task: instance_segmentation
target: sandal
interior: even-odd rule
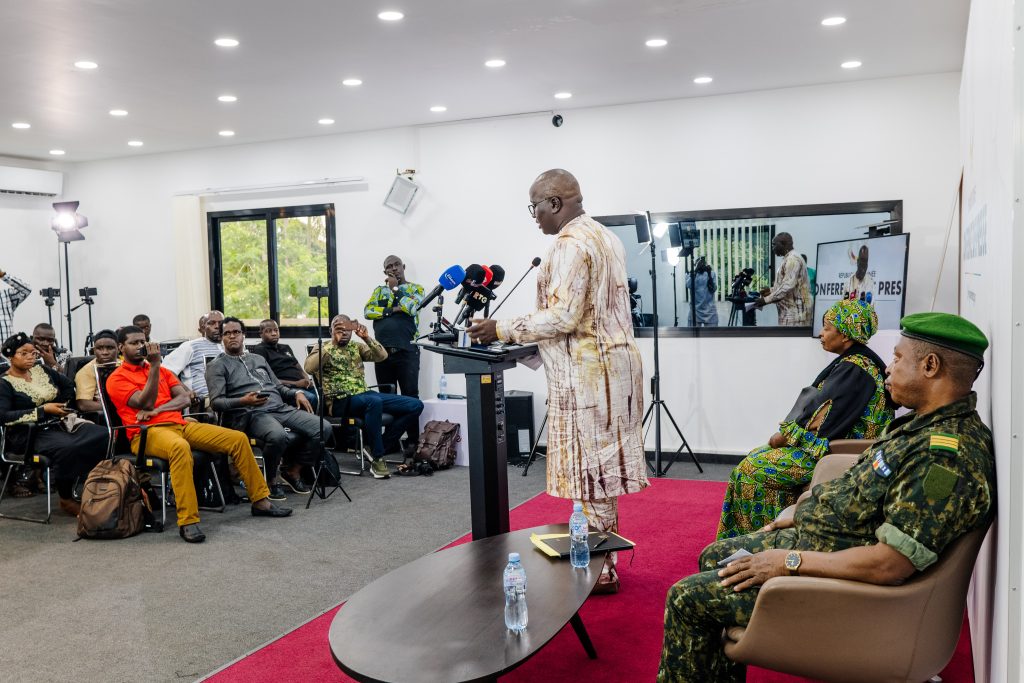
[[[394,473],[399,476],[419,476],[419,473],[415,467],[407,463],[403,463],[397,467]]]
[[[15,498],[25,498],[32,497],[36,494],[22,482],[16,482],[11,487],[10,493]]]

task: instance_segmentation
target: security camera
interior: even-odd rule
[[[561,127],[564,121],[563,117],[557,114],[552,117],[551,123],[555,127]]]

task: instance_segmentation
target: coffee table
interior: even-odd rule
[[[567,623],[571,623],[589,657],[597,657],[578,612],[598,580],[605,554],[593,553],[588,569],[575,570],[566,559],[553,559],[536,550],[529,539],[531,533],[568,533],[567,524],[542,526],[486,538],[430,554],[390,572],[357,592],[342,606],[333,621],[328,635],[333,657],[342,671],[358,681],[400,683],[492,681],[523,663],[552,639]],[[518,636],[505,628],[502,576],[509,552],[519,552],[527,575],[528,629]]]

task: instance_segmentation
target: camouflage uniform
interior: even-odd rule
[[[990,430],[982,423],[975,409],[977,394],[972,394],[927,415],[908,414],[892,422],[881,438],[842,477],[814,487],[811,497],[797,507],[794,528],[752,534],[716,542],[704,549],[698,561],[700,573],[685,578],[670,589],[666,600],[665,633],[658,681],[745,681],[745,667],[726,658],[721,646],[721,632],[724,627],[748,624],[759,588],[736,592],[720,585],[715,564],[742,547],[754,553],[773,548],[831,552],[883,542],[907,557],[919,572],[931,565],[951,541],[975,528],[988,524],[995,509],[995,471]]]
[[[332,343],[323,345],[323,376],[321,385],[326,396],[350,396],[367,392],[367,387],[363,362],[377,362],[387,358],[387,352],[381,344],[371,337],[366,344],[352,340],[343,346]],[[304,363],[305,371],[315,376],[319,369],[319,351],[315,347]],[[328,411],[332,401],[327,402]]]

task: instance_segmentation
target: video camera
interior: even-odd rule
[[[754,268],[747,267],[734,276],[732,283],[732,296],[743,296],[747,287],[752,284],[753,276],[755,272]]]

